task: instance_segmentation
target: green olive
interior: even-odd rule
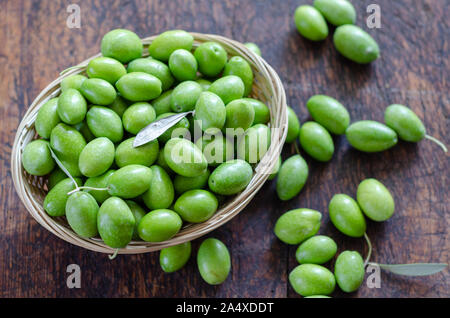
[[[170,59],[169,58],[174,51],[178,49],[184,49],[190,51],[192,47],[194,39],[192,35],[182,30],[170,30],[162,33],[153,40],[149,47],[149,54],[154,58],[161,61],[166,62]]]
[[[223,102],[220,97],[213,93],[209,92],[202,92],[199,97],[196,103],[195,108],[195,112],[194,119],[200,122],[202,131],[212,130],[213,128],[220,129],[224,126],[227,115],[227,111]]]
[[[66,178],[61,181],[57,184],[49,191],[44,200],[43,205],[44,210],[52,217],[64,216],[65,214],[66,204],[69,197],[67,194],[71,191],[75,189],[75,185],[71,178]],[[82,181],[79,177],[74,179],[78,186],[82,186]]]
[[[167,273],[172,273],[182,268],[188,261],[191,255],[191,242],[187,242],[177,245],[168,247],[161,250],[160,255],[160,265],[163,271]]]
[[[286,160],[281,166],[279,171],[277,180],[276,187],[277,194],[280,200],[286,201],[291,199],[298,195],[303,188],[308,178],[309,171],[308,166],[305,160],[299,155],[294,155]]]
[[[138,228],[138,232],[141,239],[148,242],[160,242],[165,241],[171,239],[174,235],[178,233],[181,228],[182,224],[182,220],[178,214],[171,210],[165,209],[159,209],[150,212],[143,217],[140,222]]]
[[[101,42],[101,51],[103,56],[113,58],[123,63],[127,63],[142,56],[143,46],[141,39],[133,32],[128,30],[122,29],[116,29],[107,33],[103,38]]]
[[[225,128],[230,128],[235,129],[242,128],[244,131],[251,127],[254,122],[255,115],[255,111],[253,106],[248,100],[244,99],[237,99],[232,101],[226,105],[226,117]]]
[[[237,76],[241,78],[245,86],[244,95],[246,98],[250,94],[252,90],[253,80],[254,78],[252,69],[249,63],[243,58],[239,56],[234,56],[227,62],[223,71],[223,76],[233,75]]]
[[[199,223],[204,222],[213,216],[213,214],[217,211],[218,205],[218,201],[216,197],[211,192],[204,190],[191,190],[184,193],[176,200],[174,207],[175,212],[179,214],[184,221],[192,223]]]
[[[109,139],[114,143],[121,141],[123,137],[123,128],[122,121],[118,114],[112,110],[106,107],[98,106],[93,106],[88,110],[86,117],[86,121],[89,128],[92,133],[97,137],[105,137]]]
[[[39,176],[43,176],[51,172],[55,167],[55,162],[51,155],[49,147],[50,145],[48,141],[42,140],[34,140],[26,145],[23,151],[22,156],[22,164],[24,168],[29,174]]]
[[[86,76],[80,74],[76,74],[64,78],[61,82],[60,86],[62,92],[70,88],[75,89],[81,92],[80,90],[83,83],[87,78]]]
[[[214,77],[218,75],[222,71],[225,66],[227,62],[227,53],[223,47],[219,43],[213,42],[205,42],[196,48],[194,55],[198,63],[199,67],[199,71],[203,74],[208,77]]]
[[[126,246],[131,241],[136,221],[133,214],[125,201],[117,197],[110,197],[102,204],[98,212],[97,217],[98,230],[101,237],[105,244],[113,248],[121,248]]]
[[[274,232],[279,239],[285,243],[294,245],[299,244],[310,237],[314,236],[319,231],[322,214],[319,212],[314,210],[302,208],[289,211],[280,216],[275,225]]]
[[[395,131],[398,135],[400,139],[410,142],[419,142],[424,138],[426,134],[426,130],[422,122],[418,117],[412,110],[405,106],[397,104],[393,104],[388,107],[385,112],[385,121],[386,125]]]
[[[172,204],[174,200],[174,187],[172,181],[170,177],[164,169],[156,165],[151,166],[152,173],[152,177],[149,189],[141,195],[144,202],[148,209],[152,210],[169,208]]]
[[[58,99],[57,112],[58,115],[63,122],[73,125],[81,122],[84,120],[87,110],[87,105],[86,101],[82,95],[78,90],[72,89],[68,89],[61,93]]]
[[[132,137],[120,143],[117,147],[115,153],[115,162],[119,168],[129,165],[136,164],[146,166],[150,166],[156,161],[158,156],[159,150],[158,140],[154,140],[144,145],[137,147],[132,146],[136,137]]]
[[[298,248],[296,252],[296,260],[301,264],[323,264],[331,260],[335,255],[337,251],[337,245],[334,240],[327,236],[319,235],[310,238],[303,242]]]
[[[198,64],[196,59],[193,54],[189,51],[182,49],[178,49],[171,54],[169,60],[169,66],[170,70],[175,78],[180,81],[195,80],[197,77]]]
[[[58,98],[52,98],[43,105],[39,110],[36,119],[35,124],[35,128],[38,135],[45,139],[49,139],[52,130],[57,124],[61,122],[60,118],[57,111],[58,105]]]
[[[287,107],[288,119],[288,130],[285,143],[291,143],[295,141],[298,138],[300,130],[300,123],[298,118],[295,112],[291,107]]]
[[[174,78],[171,73],[169,68],[166,64],[155,59],[147,58],[140,58],[132,61],[128,64],[127,69],[127,73],[138,72],[142,72],[147,73],[156,77],[161,81],[162,85],[162,90],[165,91],[171,87],[174,82]]]
[[[171,106],[171,102],[172,94],[173,90],[172,89],[163,93],[157,98],[152,101],[152,105],[155,111],[157,117],[158,116],[162,114],[167,113],[172,111]]]
[[[128,165],[118,170],[109,178],[108,183],[108,191],[111,196],[117,196],[126,199],[133,198],[137,197],[149,189],[152,178],[152,170],[148,167],[140,165]]]
[[[296,10],[294,15],[294,19],[298,32],[303,36],[308,39],[312,41],[321,41],[325,39],[328,35],[328,27],[326,22],[324,18],[320,12],[312,6],[308,5],[300,5]]]
[[[91,78],[99,78],[105,80],[113,85],[119,80],[121,76],[125,75],[127,72],[123,64],[117,60],[112,58],[106,57],[97,57],[89,62],[86,71],[87,75]]]
[[[182,194],[190,190],[198,189],[202,189],[206,187],[208,183],[208,179],[210,175],[210,174],[209,170],[204,170],[206,171],[202,174],[196,177],[185,177],[180,175],[176,175],[173,183],[175,191],[178,195]]]
[[[357,191],[357,201],[362,210],[367,217],[374,221],[381,222],[391,218],[394,212],[395,208],[395,204],[392,196],[388,189],[380,182],[375,179],[366,179],[359,184]]]
[[[336,29],[333,37],[333,41],[336,48],[343,56],[359,64],[366,64],[375,60],[379,57],[380,53],[379,47],[375,40],[366,32],[360,28],[354,25],[347,24],[340,26]]]
[[[98,235],[97,222],[97,216],[99,207],[95,199],[89,194],[85,192],[76,192],[69,196],[66,203],[65,212],[66,217],[69,224],[72,229],[80,236],[85,238],[89,238],[94,237]]]
[[[156,77],[152,75],[142,72],[132,72],[127,74],[123,76],[117,81],[116,86],[117,89],[123,97],[129,100],[134,102],[147,101],[156,98],[160,96],[162,92],[162,82]]]
[[[326,19],[330,23],[336,26],[347,24],[354,24],[356,20],[356,12],[354,7],[349,1],[345,0],[314,0],[314,6]]]
[[[214,192],[221,195],[232,195],[237,193],[245,189],[250,182],[253,176],[253,171],[250,165],[245,161],[238,159],[223,163],[216,168],[211,174],[208,181],[209,188]]]
[[[329,204],[329,214],[331,221],[338,230],[344,234],[353,237],[362,237],[366,231],[366,222],[364,216],[355,200],[349,196],[344,194],[335,194]]]
[[[135,135],[141,130],[152,122],[156,119],[156,113],[153,107],[149,103],[143,102],[139,102],[134,104],[133,104],[127,108],[123,114],[122,118],[124,129],[128,132]]]
[[[350,123],[350,116],[346,108],[334,98],[324,95],[316,95],[307,100],[307,107],[309,112],[314,120],[325,128],[331,133],[335,134],[340,135],[344,134]]]
[[[396,132],[384,124],[375,121],[367,120],[355,122],[346,129],[346,135],[347,139],[352,146],[358,150],[369,153],[376,152],[380,152],[389,149],[397,144],[398,140]]]
[[[337,257],[335,265],[334,273],[338,286],[345,292],[349,293],[358,290],[361,285],[363,281],[365,272],[364,267],[364,262],[361,256],[358,252],[354,251],[344,251]]]
[[[98,190],[88,189],[91,188],[104,189],[108,186],[109,180],[109,178],[113,175],[116,170],[108,170],[108,171],[100,176],[88,178],[84,184],[85,187],[90,187],[87,189],[82,190],[92,195],[99,204],[101,204],[107,199],[112,196],[107,192],[109,191],[102,190]]]
[[[319,295],[329,295],[334,291],[336,282],[334,275],[326,268],[320,265],[312,264],[302,264],[293,269],[289,275],[289,281],[294,290],[299,294],[304,297],[308,296]]]
[[[248,162],[253,164],[259,162],[262,158],[268,151],[271,144],[271,132],[269,127],[263,124],[258,124],[249,128],[239,142],[237,148],[237,153],[239,158],[244,159]]]
[[[228,277],[231,267],[231,261],[229,252],[226,246],[219,240],[212,238],[208,238],[202,242],[198,250],[197,259],[198,268],[201,276],[209,285],[218,285],[224,282]]]
[[[178,113],[183,112],[194,110],[196,103],[200,96],[203,91],[201,85],[193,81],[185,81],[176,86],[171,95],[171,108],[173,111]]]
[[[223,101],[225,105],[232,101],[244,97],[245,87],[244,83],[240,77],[233,75],[229,75],[220,78],[213,82],[210,87],[209,91],[219,96]]]
[[[333,139],[325,128],[319,124],[315,122],[307,122],[301,127],[299,137],[300,143],[302,147],[310,156],[319,161],[324,162],[330,161],[333,155],[334,151],[334,146]]]
[[[115,89],[108,81],[98,78],[91,78],[84,81],[80,89],[84,97],[90,102],[97,105],[109,105],[113,103],[117,96],[117,93]]]
[[[93,140],[86,145],[80,154],[78,164],[79,162],[79,168],[82,174],[87,177],[94,177],[99,176],[107,171],[110,167],[114,161],[115,149],[114,145],[109,139],[104,137],[100,137]]]
[[[262,124],[267,124],[270,120],[270,111],[267,105],[260,101],[252,98],[243,98],[252,105],[254,109],[255,114],[253,124],[251,125]]]
[[[208,163],[201,150],[189,140],[178,138],[172,138],[165,144],[164,151],[165,160],[170,168],[178,174],[187,177],[194,177],[203,174],[207,168]]]

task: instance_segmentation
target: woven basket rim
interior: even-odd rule
[[[103,253],[134,254],[150,252],[196,239],[212,231],[229,221],[243,210],[266,181],[280,155],[287,133],[287,116],[286,95],[280,78],[271,66],[261,57],[254,53],[241,43],[219,35],[189,32],[194,38],[194,47],[204,42],[214,41],[220,43],[230,55],[239,55],[249,62],[255,74],[260,74],[270,89],[261,89],[255,79],[254,91],[257,90],[257,95],[263,94],[266,98],[270,111],[270,125],[277,128],[271,136],[271,146],[260,162],[257,166],[253,177],[250,183],[244,191],[233,197],[226,205],[221,207],[210,219],[203,223],[197,224],[190,224],[182,229],[176,236],[166,242],[152,243],[141,241],[132,241],[125,248],[116,249],[106,246],[100,238],[85,239],[80,237],[69,228],[62,219],[50,217],[44,210],[34,191],[36,187],[27,180],[28,175],[22,167],[22,150],[35,136],[34,123],[39,109],[46,101],[57,96],[60,91],[59,85],[64,78],[84,71],[89,61],[101,55],[100,53],[89,58],[62,74],[41,91],[29,107],[18,127],[11,154],[11,173],[16,192],[27,210],[36,221],[49,231],[65,241],[90,250]],[[157,35],[141,39],[144,45],[144,56],[148,54],[148,46]]]

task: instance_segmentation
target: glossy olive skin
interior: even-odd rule
[[[78,90],[72,89],[68,89],[61,93],[58,99],[57,112],[60,119],[65,123],[73,125],[78,123],[84,120],[87,110],[87,105],[86,101],[82,95]]]
[[[226,246],[219,240],[212,238],[208,238],[202,242],[199,248],[197,256],[197,263],[200,274],[207,283],[211,285],[218,285],[224,282],[227,278],[231,269],[231,261],[229,252]]]
[[[315,95],[308,100],[306,105],[311,116],[316,122],[320,124],[325,128],[331,133],[338,135],[344,134],[350,123],[350,116],[346,108],[334,98],[324,95]]]
[[[375,179],[366,179],[359,184],[357,191],[357,201],[362,210],[367,217],[374,221],[380,222],[385,221],[392,217],[395,209],[395,205],[393,197],[389,191],[382,183]]]
[[[201,150],[189,140],[178,138],[171,138],[166,144],[164,148],[164,154],[165,160],[169,167],[178,174],[187,177],[194,177],[203,174],[207,168],[208,164]]]
[[[76,192],[69,196],[66,205],[65,210],[65,214],[68,222],[72,229],[80,236],[86,238],[94,237],[98,235],[97,222],[97,216],[99,207],[95,199],[89,194],[85,192]]]
[[[150,212],[143,217],[140,222],[138,228],[138,232],[141,239],[148,242],[160,242],[165,241],[171,239],[174,235],[178,233],[181,228],[182,224],[182,220],[178,214],[171,210],[165,209],[159,209]]]
[[[251,104],[253,106],[255,115],[254,120],[252,125],[261,124],[266,124],[269,122],[270,118],[270,111],[267,105],[260,101],[252,98],[244,98],[244,100]]]
[[[211,174],[208,180],[208,184],[210,189],[214,192],[221,195],[232,195],[237,193],[245,189],[250,182],[253,176],[253,171],[250,165],[244,160],[236,159],[223,163],[216,168]]]
[[[205,42],[195,49],[194,55],[198,63],[199,67],[199,71],[203,74],[208,77],[214,77],[220,74],[224,67],[227,62],[227,54],[225,50],[219,43],[213,42]]]
[[[354,24],[356,20],[356,13],[355,9],[351,3],[347,0],[314,0],[314,6],[325,18],[328,22],[336,26],[347,24]]]
[[[70,178],[66,178],[61,181],[57,184],[49,191],[44,200],[43,205],[44,210],[51,216],[56,217],[65,215],[66,204],[68,197],[67,193],[75,189],[75,186],[73,182]],[[80,186],[83,184],[80,178],[75,178],[76,183]]]
[[[314,236],[319,231],[322,214],[318,211],[302,208],[289,211],[280,216],[275,225],[274,232],[279,239],[285,243],[294,245],[299,244],[310,237]]]
[[[109,105],[114,102],[117,96],[117,93],[114,87],[108,82],[102,79],[98,78],[91,78],[84,81],[80,89],[82,94],[87,100],[93,104],[100,105]]]
[[[246,42],[248,43],[243,44],[254,53],[259,56],[263,56],[261,55],[261,51],[257,44],[250,42]]]
[[[144,202],[148,209],[152,210],[169,208],[171,206],[175,196],[174,193],[175,193],[173,184],[171,178],[163,168],[156,165],[151,166],[152,173],[152,177],[150,187],[147,191],[142,194],[142,198]]]
[[[291,143],[295,141],[298,137],[300,130],[300,123],[298,118],[295,112],[292,108],[288,106],[287,108],[288,118],[288,130],[285,142],[287,143]]]
[[[226,64],[223,72],[223,76],[233,75],[237,76],[241,78],[245,86],[244,95],[246,97],[251,93],[252,89],[254,76],[253,77],[253,72],[250,65],[246,60],[239,56],[233,56]]]
[[[99,176],[107,171],[110,167],[114,161],[115,149],[114,145],[109,139],[104,137],[100,137],[93,140],[87,144],[80,154],[79,159],[79,168],[82,174],[87,177],[94,177]]]
[[[117,89],[123,97],[129,100],[134,102],[147,101],[156,98],[160,96],[162,92],[162,82],[156,77],[152,75],[142,72],[132,72],[127,74],[123,76],[117,81],[116,86]]]
[[[271,144],[271,132],[269,127],[263,124],[258,124],[251,127],[245,132],[245,134],[238,143],[237,152],[239,158],[244,159],[248,162],[253,164],[259,162],[268,150]]]
[[[276,187],[277,194],[280,200],[285,201],[289,200],[293,198],[298,195],[303,188],[308,178],[309,172],[308,166],[305,160],[299,155],[294,155],[286,160],[281,166],[280,170],[278,172],[278,176],[277,180]]]
[[[61,120],[57,112],[58,102],[58,98],[53,98],[48,101],[39,109],[38,114],[36,118],[35,125],[35,129],[39,136],[45,139],[49,139],[52,130],[57,124],[61,122]]]
[[[55,167],[55,162],[51,155],[49,147],[50,145],[48,141],[42,140],[34,140],[26,145],[23,151],[22,156],[22,164],[24,168],[29,174],[39,176],[43,176],[51,172]]]
[[[379,57],[380,53],[379,47],[375,40],[366,32],[357,26],[347,24],[338,27],[335,32],[333,37],[333,41],[336,48],[343,56],[359,64],[367,64],[374,61]]]
[[[147,73],[156,77],[161,81],[162,85],[162,90],[165,91],[170,88],[173,84],[175,80],[171,73],[169,68],[166,64],[159,61],[155,59],[149,58],[140,58],[132,61],[128,64],[127,69],[127,73],[136,72],[142,72]]]
[[[211,192],[204,190],[191,190],[184,193],[176,200],[174,207],[175,212],[177,212],[184,221],[192,223],[199,223],[204,222],[213,216],[213,214],[217,211],[218,205],[218,201],[216,197]]]
[[[129,102],[125,100],[125,99],[118,95],[112,104],[108,105],[108,107],[112,110],[121,118],[126,109],[128,108],[129,104],[128,105]]]
[[[133,143],[136,137],[132,137],[120,143],[117,147],[115,153],[115,162],[119,168],[129,165],[136,164],[150,167],[156,160],[158,156],[159,150],[158,140],[154,140],[148,143],[138,147],[133,147]]]
[[[197,82],[191,81],[185,81],[176,86],[172,93],[171,98],[171,109],[175,112],[179,113],[189,111],[194,109],[198,99],[203,91],[201,87]]]
[[[117,113],[110,109],[105,107],[99,106],[93,106],[88,110],[86,117],[86,121],[89,128],[92,133],[97,137],[105,137],[109,139],[114,143],[121,141],[123,137],[123,127],[121,119]]]
[[[142,42],[138,36],[133,32],[128,30],[122,29],[116,29],[106,33],[101,42],[101,52],[103,56],[113,58],[123,63],[127,63],[142,56],[143,48]]]
[[[123,114],[122,119],[123,125],[125,130],[130,133],[137,135],[139,132],[141,130],[156,119],[156,113],[153,107],[148,103],[144,102],[140,102],[131,105],[127,108]]]
[[[186,242],[181,244],[161,249],[159,260],[160,260],[160,265],[163,271],[167,273],[172,273],[177,271],[185,266],[189,259],[191,255],[191,242]]]
[[[108,186],[109,190],[108,191],[111,196],[117,196],[126,199],[134,198],[140,195],[149,189],[150,184],[152,177],[152,171],[150,168],[140,165],[128,165],[116,171],[109,179]]]
[[[196,141],[196,145],[202,150],[202,152],[210,166],[217,166],[234,158],[234,148],[232,142],[227,138],[219,134],[217,135],[205,135],[201,138]]]
[[[86,146],[86,142],[83,136],[74,128],[63,123],[60,123],[52,130],[50,138],[50,144],[55,154],[72,176],[75,177],[81,176],[81,172],[78,166],[78,159],[81,152],[84,148]]]
[[[159,137],[158,136],[158,141],[162,144],[167,142],[167,141],[173,137],[180,137],[178,136],[183,135],[187,132],[189,132],[189,126],[190,128],[189,120],[185,118],[181,119],[177,124],[170,128]],[[176,114],[169,112],[169,113],[165,113],[158,116],[155,120],[156,122],[157,120]],[[171,136],[176,133],[176,136]],[[180,133],[182,134],[177,134]]]
[[[48,178],[48,182],[47,184],[49,191],[58,183],[68,177],[67,176],[59,167],[56,167],[51,173]]]
[[[133,215],[135,220],[135,224],[132,237],[133,240],[140,240],[138,233],[138,226],[141,219],[146,215],[146,211],[138,204],[135,202],[131,200],[127,200],[125,201]]]
[[[81,86],[83,83],[87,78],[86,76],[80,74],[76,74],[64,78],[61,82],[60,86],[62,92],[70,88],[75,89],[81,92],[80,90]]]
[[[121,248],[126,246],[131,241],[136,221],[133,214],[125,201],[117,197],[109,197],[100,207],[97,217],[98,230],[101,237],[105,244],[113,248]]]
[[[196,79],[197,75],[198,65],[197,61],[191,52],[183,49],[178,49],[171,54],[168,63],[170,71],[177,80],[182,81],[192,80]]]
[[[299,139],[300,143],[302,147],[310,156],[319,161],[324,162],[330,161],[334,153],[334,144],[331,136],[325,128],[319,124],[315,122],[307,122],[300,128]]]
[[[162,114],[167,113],[172,111],[171,104],[172,95],[173,89],[166,91],[163,93],[157,98],[152,101],[152,105],[155,111],[157,117],[158,116]]]
[[[396,145],[398,141],[398,138],[396,132],[384,124],[375,121],[367,120],[355,122],[346,129],[346,135],[347,139],[352,146],[358,150],[369,153],[385,151]]]
[[[170,30],[162,33],[153,40],[149,47],[149,54],[154,58],[161,61],[166,62],[170,59],[169,58],[174,51],[178,49],[184,49],[190,51],[192,48],[194,38],[188,33],[182,30]]]
[[[327,236],[319,235],[310,238],[303,242],[298,248],[296,252],[296,260],[301,264],[323,264],[331,260],[335,255],[337,251],[337,245],[334,240]]]
[[[225,128],[234,128],[232,129],[242,128],[244,131],[251,127],[254,122],[255,112],[254,108],[250,102],[245,99],[237,99],[232,101],[226,105],[226,117]]]
[[[208,180],[210,175],[210,171],[206,170],[204,173],[199,176],[195,177],[183,177],[185,176],[176,175],[174,180],[173,183],[175,191],[178,195],[179,195],[190,190],[198,189],[202,189],[206,187],[208,183]]]
[[[209,91],[216,94],[221,98],[225,105],[232,101],[244,97],[245,87],[244,83],[240,77],[234,75],[225,76],[220,78],[213,82],[208,90]]]
[[[309,5],[302,5],[297,8],[294,15],[294,19],[298,32],[303,36],[308,39],[312,41],[322,41],[327,37],[329,32],[327,24],[324,18],[318,10],[313,7]]]
[[[319,295],[329,295],[334,291],[336,282],[333,274],[326,268],[320,265],[312,264],[302,264],[293,269],[289,275],[289,281],[294,290],[299,294],[304,297],[308,296]]]
[[[105,189],[108,185],[109,181],[109,178],[113,175],[116,170],[110,169],[112,170],[109,170],[105,173],[100,176],[89,178],[86,180],[84,186],[89,187],[101,189]],[[99,204],[101,204],[107,199],[112,196],[107,192],[109,191],[101,190],[84,189],[83,191],[88,193],[92,195]]]
[[[364,269],[364,262],[361,256],[358,252],[354,251],[344,251],[337,257],[335,265],[334,273],[338,286],[345,292],[350,293],[358,290],[362,283],[364,279],[365,270]]]
[[[399,138],[405,141],[412,142],[419,142],[425,137],[426,131],[422,121],[418,117],[411,109],[403,105],[393,104],[386,108],[384,117],[386,125],[392,129],[398,134]]]
[[[202,92],[199,97],[196,103],[195,107],[195,111],[194,120],[200,121],[202,131],[206,131],[214,128],[220,129],[224,126],[227,116],[227,111],[223,102],[220,97],[213,93],[209,92]]]
[[[328,207],[329,211],[330,220],[339,231],[348,236],[353,237],[362,237],[366,231],[366,222],[363,214],[359,206],[355,200],[349,196],[344,194],[335,194],[331,200]]]
[[[111,84],[114,85],[121,76],[126,75],[127,71],[122,63],[115,59],[107,57],[97,57],[89,62],[86,71],[87,75],[91,78],[99,78],[105,80]]]

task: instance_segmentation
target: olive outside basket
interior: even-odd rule
[[[103,253],[134,254],[150,252],[196,239],[226,223],[243,210],[266,181],[281,152],[287,134],[287,118],[286,97],[284,89],[278,75],[266,61],[252,52],[242,44],[221,36],[196,33],[191,33],[194,38],[194,48],[202,43],[212,41],[220,43],[230,56],[242,56],[251,66],[254,73],[254,83],[251,95],[265,103],[270,109],[270,128],[279,128],[272,131],[270,148],[257,166],[251,182],[244,191],[229,199],[210,219],[203,223],[185,225],[178,234],[168,241],[156,243],[152,243],[141,241],[132,241],[125,247],[117,250],[109,247],[99,238],[86,239],[79,236],[71,229],[64,217],[51,217],[43,210],[43,202],[47,191],[47,177],[39,177],[30,175],[22,168],[22,152],[27,144],[38,137],[34,125],[38,111],[49,99],[56,97],[60,94],[60,84],[63,79],[71,75],[84,72],[89,61],[101,55],[97,54],[60,76],[43,90],[32,103],[19,125],[12,150],[11,161],[12,178],[18,195],[28,211],[34,219],[49,231],[65,241],[90,250]],[[152,36],[143,39],[144,49],[144,56],[148,55],[148,46],[157,36]]]

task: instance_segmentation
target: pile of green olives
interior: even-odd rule
[[[162,242],[172,239],[186,223],[201,223],[210,219],[216,212],[224,196],[232,196],[244,190],[253,178],[253,164],[258,162],[270,146],[269,109],[264,103],[251,97],[254,74],[250,64],[240,56],[230,56],[218,42],[206,42],[194,47],[193,35],[181,30],[168,31],[158,35],[148,47],[149,57],[143,57],[144,48],[141,39],[131,30],[117,29],[106,33],[101,42],[101,56],[91,60],[83,73],[65,77],[61,83],[61,92],[58,97],[48,100],[39,110],[35,124],[36,133],[42,138],[31,142],[23,150],[22,161],[24,169],[31,175],[48,176],[48,192],[43,203],[44,210],[52,217],[65,217],[72,230],[84,238],[100,237],[111,249],[123,248],[133,240],[142,240],[148,242]],[[228,251],[216,241],[207,241],[200,248],[198,256],[200,274],[210,284],[219,284],[227,277],[230,266]],[[195,118],[185,118],[158,138],[138,147],[133,146],[136,135],[145,127],[156,120],[178,113],[195,110]],[[171,272],[183,266],[191,245],[186,244],[162,251],[161,256],[163,270]],[[239,129],[243,132],[234,139],[218,134],[230,128]],[[197,124],[205,133],[196,140],[189,136]],[[266,145],[252,144],[249,140],[255,137],[259,140],[262,135]],[[261,54],[256,45],[249,44],[252,50]]]

